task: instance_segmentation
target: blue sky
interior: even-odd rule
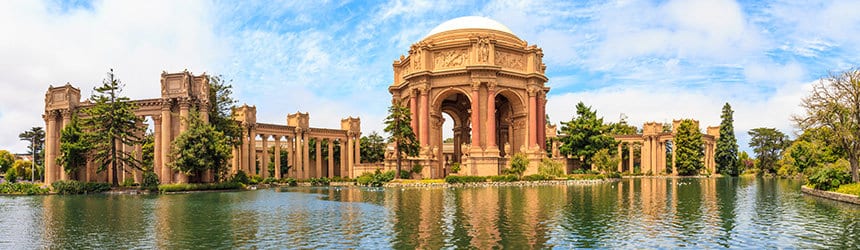
[[[387,88],[392,82],[392,62],[440,22],[466,15],[486,16],[505,24],[521,38],[543,48],[551,90],[547,110],[552,122],[571,119],[575,102],[584,101],[609,121],[617,121],[622,113],[636,126],[648,121],[667,122],[679,118],[700,119],[704,125],[718,125],[721,104],[729,101],[735,109],[735,124],[742,149],[747,149],[747,130],[757,127],[775,127],[787,133],[795,132],[789,118],[800,111],[798,103],[808,91],[810,84],[830,72],[855,67],[860,60],[860,1],[492,1],[248,1],[0,1],[0,65],[4,70],[0,77],[0,148],[21,152],[27,143],[17,141],[17,133],[33,126],[45,126],[41,118],[44,94],[49,84],[58,85],[69,82],[81,88],[85,97],[109,68],[114,68],[126,85],[126,94],[134,98],[157,98],[161,71],[175,72],[187,69],[195,73],[221,74],[232,80],[239,102],[257,106],[259,122],[284,123],[289,112],[311,112],[311,126],[338,127],[341,117],[361,116],[365,133],[379,130],[390,98]]]

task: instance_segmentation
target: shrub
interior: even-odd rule
[[[417,174],[421,174],[422,170],[423,170],[423,166],[419,164],[416,164],[412,166],[411,172]]]
[[[53,190],[59,194],[82,194],[101,193],[110,190],[110,183],[82,182],[71,180],[65,180],[52,183]]]
[[[42,194],[46,194],[48,191],[48,189],[44,189],[39,186],[39,184],[23,182],[19,183],[6,182],[4,183],[0,183],[0,193],[5,194],[24,194],[29,195]]]
[[[327,186],[329,185],[331,181],[329,178],[325,177],[320,177],[322,178],[310,178],[309,181],[312,184],[310,185],[319,186]]]
[[[486,182],[488,178],[484,176],[456,176],[450,175],[445,178],[445,181],[450,184],[463,183],[485,182]]]
[[[452,164],[451,168],[451,172],[454,173],[458,173],[461,169],[461,164],[458,162],[456,162]]]
[[[257,175],[253,175],[249,177],[249,184],[254,185],[259,184],[263,182],[263,178],[261,176]]]
[[[572,175],[568,175],[567,178],[569,180],[594,180],[606,178],[602,175],[596,174],[570,174]]]
[[[263,184],[269,184],[278,183],[278,180],[272,177],[269,177],[264,179],[260,182]]]
[[[160,182],[157,175],[154,172],[150,171],[146,171],[143,175],[143,182],[140,189],[153,191],[157,190],[158,186]]]
[[[224,182],[220,183],[214,183],[192,184],[187,183],[173,184],[163,184],[158,186],[158,190],[162,193],[164,193],[190,191],[217,190],[222,190],[239,189],[243,187],[243,184],[236,182]]]
[[[240,170],[233,176],[232,182],[234,182],[244,184],[249,184],[250,182],[250,181],[248,177],[244,171]]]
[[[401,170],[400,173],[400,178],[403,179],[411,179],[411,171]]]
[[[614,179],[618,179],[622,178],[621,173],[617,172],[610,172],[605,175],[606,178]]]
[[[812,171],[813,173],[807,179],[807,185],[815,189],[831,191],[844,184],[851,183],[851,177],[847,170],[847,161],[843,160],[840,160],[835,163],[829,164]]]
[[[507,173],[511,174],[515,174],[519,176],[522,176],[526,169],[529,164],[529,161],[525,155],[521,153],[518,153],[513,156],[511,160],[510,167],[511,168],[507,169]]]
[[[506,175],[490,176],[491,181],[496,182],[514,182],[519,180],[518,176],[517,175],[510,174]]]
[[[379,187],[390,181],[394,179],[395,173],[394,171],[381,172],[378,168],[374,173],[366,172],[357,178],[356,181],[359,185]]]
[[[6,181],[11,183],[15,183],[17,180],[17,172],[15,168],[11,168],[11,167],[7,169],[5,176]]]
[[[564,170],[561,163],[546,157],[542,159],[541,164],[538,169],[539,174],[548,176],[557,177],[564,176]]]
[[[554,179],[550,176],[548,176],[540,174],[534,174],[532,175],[528,175],[523,177],[523,180],[526,181],[541,181]]]
[[[346,177],[336,176],[332,178],[331,177],[331,182],[353,182],[356,180]]]
[[[847,194],[856,195],[860,196],[860,183],[851,183],[853,184],[848,184],[842,185],[837,188],[835,192]]]
[[[123,187],[130,187],[134,185],[134,181],[133,178],[124,178],[123,182],[120,185]]]
[[[296,186],[298,185],[298,181],[294,178],[293,178],[287,177],[289,178],[283,178],[279,180],[279,183],[281,183],[285,184],[289,186]]]

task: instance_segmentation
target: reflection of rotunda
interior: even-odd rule
[[[393,64],[395,82],[388,88],[392,95],[392,101],[409,107],[412,113],[412,126],[421,144],[421,153],[413,162],[425,166],[422,176],[435,178],[444,177],[448,164],[458,162],[462,164],[460,175],[495,175],[505,168],[511,155],[522,152],[530,158],[533,166],[539,162],[545,147],[545,113],[546,93],[550,90],[546,85],[545,66],[542,62],[543,50],[520,39],[510,29],[498,22],[484,17],[468,16],[446,21],[430,31],[426,37],[411,46],[408,56],[403,56]],[[446,160],[443,153],[442,125],[445,121],[442,113],[449,114],[453,123],[453,156]],[[528,172],[537,171],[535,167],[530,166]]]

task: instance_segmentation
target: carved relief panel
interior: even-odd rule
[[[502,67],[516,70],[521,71],[525,71],[525,61],[524,56],[520,54],[502,50],[496,50],[495,55],[495,64]]]
[[[445,69],[464,66],[469,59],[468,49],[464,48],[457,48],[453,49],[449,49],[438,51],[433,53],[434,69]]]

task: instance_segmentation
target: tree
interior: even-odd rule
[[[594,164],[600,172],[606,173],[615,172],[620,161],[620,156],[612,155],[608,149],[605,148],[600,150],[594,155],[593,160]]]
[[[685,119],[680,122],[675,138],[676,161],[676,165],[679,175],[697,175],[704,166],[703,158],[704,154],[704,147],[701,134],[695,122],[689,119]]]
[[[43,165],[43,161],[42,154],[44,142],[45,133],[42,127],[32,127],[31,129],[23,132],[18,135],[20,140],[29,142],[31,146],[28,146],[28,154],[31,155],[35,155],[34,162],[38,165]]]
[[[738,154],[739,167],[738,172],[742,173],[749,169],[753,169],[755,166],[755,159],[751,158],[747,152],[745,151],[740,151],[739,156]]]
[[[738,147],[737,140],[734,133],[733,122],[733,111],[729,103],[726,103],[722,109],[719,137],[716,143],[715,158],[716,167],[718,173],[733,176],[738,176]]]
[[[597,118],[596,112],[580,101],[576,106],[576,116],[572,118],[569,122],[564,122],[561,129],[562,133],[568,136],[561,138],[562,144],[559,150],[564,155],[573,155],[582,157],[584,165],[590,165],[593,155],[601,149],[608,148],[613,144],[614,139],[606,133],[609,129],[603,123],[603,118]]]
[[[142,157],[141,168],[143,172],[147,172],[154,171],[154,152],[155,154],[154,141],[155,143],[154,133],[148,131],[142,139],[142,147],[141,145]]]
[[[216,173],[219,173],[226,170],[226,164],[230,157],[231,151],[231,147],[223,133],[219,131],[215,130],[214,126],[203,122],[199,117],[198,111],[191,111],[188,117],[188,129],[179,135],[172,144],[171,151],[171,159],[170,166],[174,169],[190,176],[194,176],[207,170],[211,170]]]
[[[798,127],[804,130],[811,128],[826,127],[832,130],[836,143],[846,153],[849,163],[852,180],[856,182],[860,181],[860,174],[858,174],[858,165],[860,165],[860,69],[855,68],[839,73],[832,73],[815,84],[810,95],[802,99],[801,107],[805,108],[805,114],[794,116],[793,119]]]
[[[783,133],[774,128],[755,128],[748,132],[751,137],[749,144],[750,147],[752,147],[758,161],[758,166],[762,173],[775,173],[775,166],[780,157],[782,151],[790,145],[789,138]]]
[[[15,161],[15,157],[13,154],[6,150],[0,150],[0,172],[5,173],[7,169],[11,168]]]
[[[239,125],[232,117],[233,110],[237,101],[232,98],[232,86],[220,76],[208,76],[209,84],[209,102],[210,106],[209,113],[209,122],[215,129],[223,134],[227,138],[230,145],[235,146],[241,145],[242,128]]]
[[[384,131],[390,135],[389,142],[394,143],[395,145],[396,167],[396,179],[400,178],[402,155],[413,156],[417,156],[419,149],[419,143],[411,127],[411,114],[408,108],[398,104],[394,104],[388,110],[389,114],[386,118]]]
[[[374,131],[370,135],[361,137],[360,142],[361,157],[364,162],[372,163],[381,162],[384,160],[384,154],[386,145],[384,141],[384,138]]]
[[[72,116],[70,124],[61,130],[60,145],[60,153],[56,163],[63,166],[66,173],[69,174],[75,173],[80,168],[85,167],[87,159],[86,155],[90,147],[86,139],[86,134],[80,128],[77,116]]]
[[[29,161],[21,160],[16,160],[13,164],[11,168],[11,170],[15,172],[18,177],[24,177],[25,180],[27,177],[32,175],[33,167],[33,162]]]
[[[139,169],[139,162],[133,157],[133,153],[117,150],[117,146],[122,144],[129,145],[135,145],[141,140],[138,136],[143,128],[137,125],[142,120],[134,114],[135,105],[131,102],[129,98],[121,95],[123,85],[120,80],[116,78],[112,68],[108,73],[101,86],[95,88],[90,100],[94,102],[93,106],[83,110],[89,116],[83,120],[84,130],[89,132],[87,138],[92,150],[91,154],[93,162],[97,165],[99,172],[112,168],[115,173],[119,173],[119,167],[123,164]],[[118,185],[118,174],[113,174],[112,185]]]

